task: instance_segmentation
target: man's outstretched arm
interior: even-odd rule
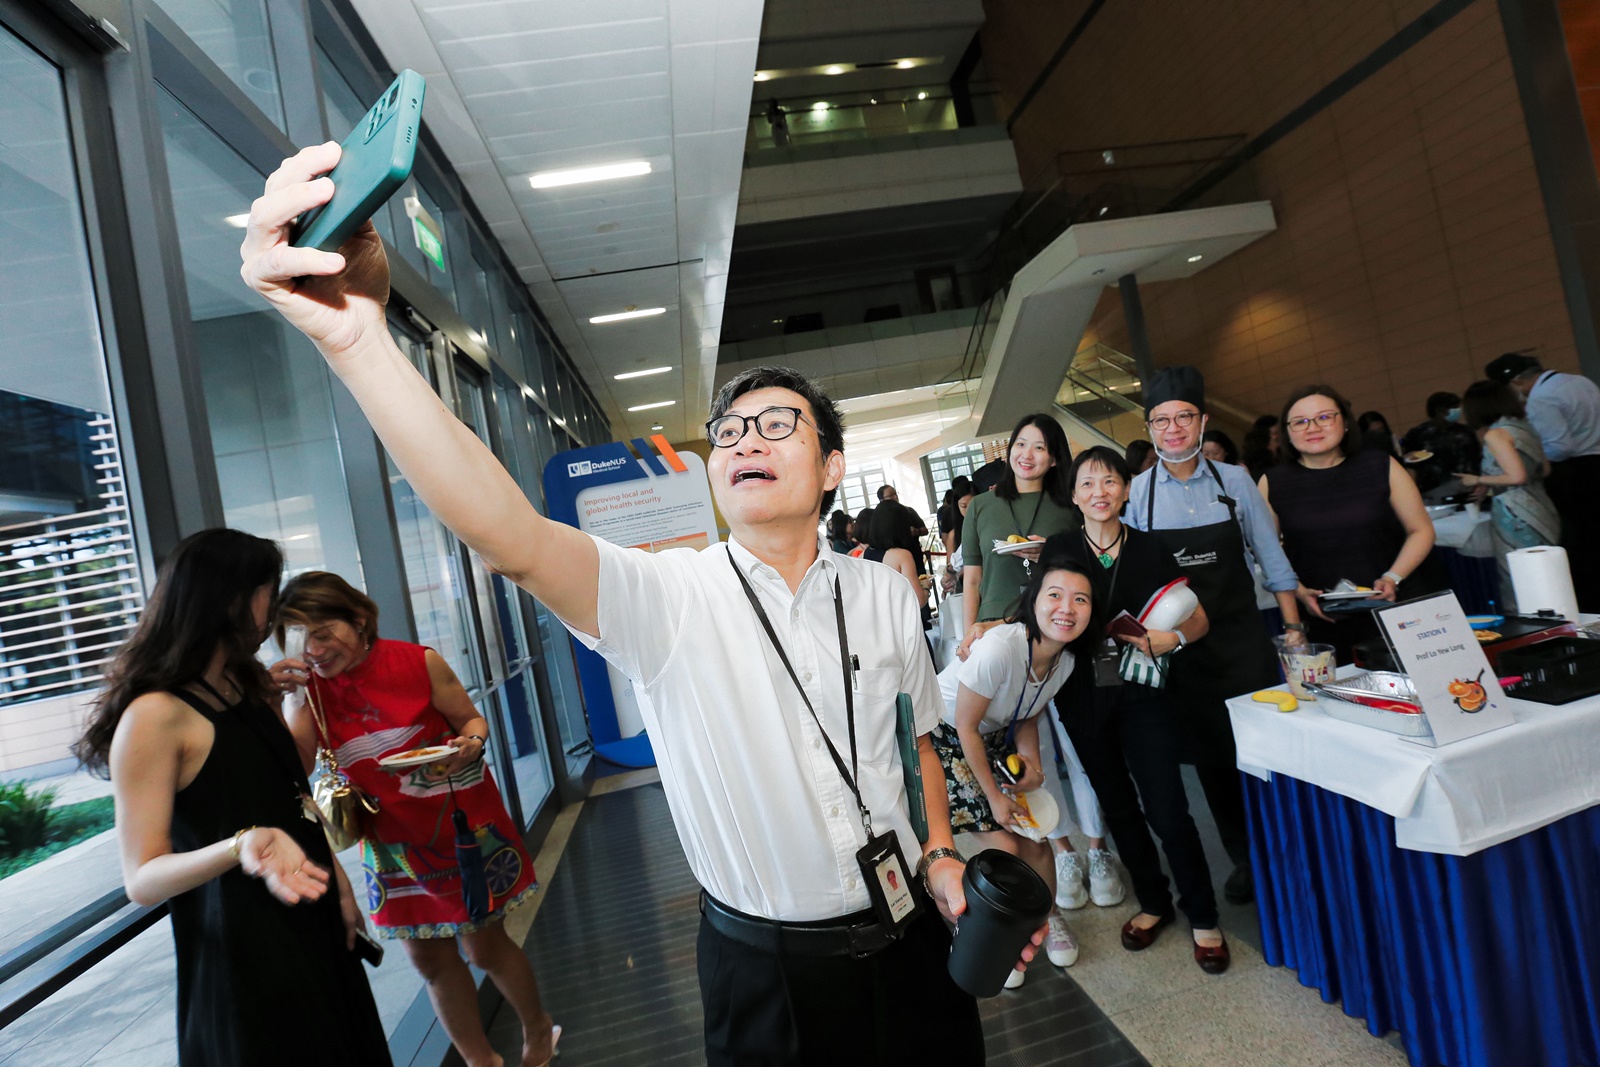
[[[392,340],[385,316],[390,276],[381,241],[370,222],[336,254],[289,246],[289,224],[296,216],[330,200],[334,184],[324,176],[339,161],[339,145],[331,142],[301,150],[269,176],[264,194],[253,203],[242,250],[242,278],[313,342],[356,400],[405,477],[434,514],[494,569],[529,591],[572,626],[597,637],[598,552],[587,535],[541,516],[488,448],[449,411]]]

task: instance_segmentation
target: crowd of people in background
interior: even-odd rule
[[[949,617],[961,634],[942,673],[928,642],[931,585],[923,519],[886,484],[859,515],[828,511],[846,472],[839,407],[802,374],[768,366],[743,372],[718,391],[706,425],[708,479],[732,534],[707,550],[627,550],[541,516],[477,436],[449,414],[383,325],[388,263],[371,224],[337,256],[287,244],[292,219],[327,199],[331,144],[286,160],[254,205],[243,248],[245,280],[320,348],[426,505],[490,565],[543,602],[575,637],[634,683],[679,837],[702,892],[698,955],[707,1063],[845,1063],[938,1025],[940,1063],[984,1062],[977,1003],[947,972],[952,926],[968,911],[962,852],[991,848],[1023,859],[1053,891],[1055,906],[1029,942],[1001,957],[1014,989],[1038,950],[1060,967],[1079,955],[1065,912],[1123,902],[1125,867],[1140,909],[1122,925],[1121,945],[1142,952],[1183,912],[1199,968],[1217,975],[1230,966],[1216,892],[1182,776],[1192,766],[1230,862],[1220,896],[1247,904],[1255,890],[1227,698],[1278,682],[1276,648],[1325,640],[1347,659],[1372,623],[1325,612],[1319,594],[1347,579],[1387,602],[1441,588],[1428,502],[1469,501],[1487,508],[1495,554],[1558,540],[1576,550],[1600,522],[1600,387],[1516,352],[1491,361],[1482,381],[1428,398],[1424,421],[1399,438],[1380,412],[1359,415],[1335,386],[1305,385],[1235,442],[1210,422],[1204,379],[1193,367],[1167,367],[1142,384],[1147,439],[1073,455],[1061,424],[1048,412],[1019,419],[1000,458],[951,483],[937,511]],[[527,958],[504,932],[503,917],[533,891],[533,869],[482,757],[490,728],[436,651],[379,636],[377,605],[335,574],[301,574],[279,592],[284,557],[274,543],[234,530],[204,530],[167,557],[137,630],[118,654],[78,750],[86,765],[112,775],[127,895],[141,905],[170,899],[177,952],[180,1061],[187,1065],[281,1063],[286,1040],[353,1064],[389,1063],[385,1034],[357,955],[366,918],[324,832],[335,829],[307,772],[375,801],[361,827],[365,902],[380,935],[400,940],[465,1062],[495,1067],[467,962],[486,970],[522,1022],[524,1067],[548,1064],[558,1039]],[[895,749],[899,695],[911,703],[910,744],[924,781],[917,829]],[[1131,629],[1119,624],[1185,579],[1190,598],[1169,621]],[[1046,788],[1067,816],[1053,833],[1028,833],[1023,795]],[[1570,552],[1580,607],[1600,611],[1595,552]],[[305,648],[264,667],[258,646],[303,625]],[[1277,604],[1269,629],[1255,589]]]

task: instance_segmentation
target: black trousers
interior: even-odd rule
[[[946,971],[951,937],[941,918],[924,899],[925,910],[898,943],[863,959],[777,954],[746,946],[719,933],[702,917],[698,940],[698,973],[705,1018],[707,1067],[831,1067],[841,1065],[924,1067],[933,1063],[963,1067],[985,1063],[984,1041],[976,1000],[956,987]]]
[[[1600,475],[1600,456],[1582,456],[1553,464],[1545,487],[1562,521],[1562,544],[1566,549],[1579,608],[1586,612],[1600,612],[1600,552],[1595,551],[1595,539],[1600,530]]]
[[[1194,928],[1209,929],[1218,925],[1216,894],[1200,837],[1190,813],[1181,770],[1181,741],[1171,708],[1160,691],[1130,683],[1115,689],[1114,704],[1098,723],[1084,722],[1085,716],[1069,715],[1063,721],[1102,807],[1104,819],[1131,880],[1141,910],[1154,915],[1171,915],[1174,902],[1150,830],[1156,831],[1179,893],[1178,905]]]

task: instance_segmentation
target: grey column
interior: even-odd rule
[[[1134,274],[1122,275],[1118,280],[1131,351],[1141,381],[1148,382],[1155,372],[1137,280]]]

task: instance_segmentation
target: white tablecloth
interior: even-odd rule
[[[1511,699],[1517,722],[1512,726],[1434,749],[1380,730],[1331,718],[1315,702],[1302,701],[1297,712],[1283,713],[1246,695],[1228,701],[1241,770],[1265,779],[1278,772],[1343,795],[1396,817],[1396,847],[1453,855],[1470,855],[1600,803],[1600,696],[1558,707]]]

